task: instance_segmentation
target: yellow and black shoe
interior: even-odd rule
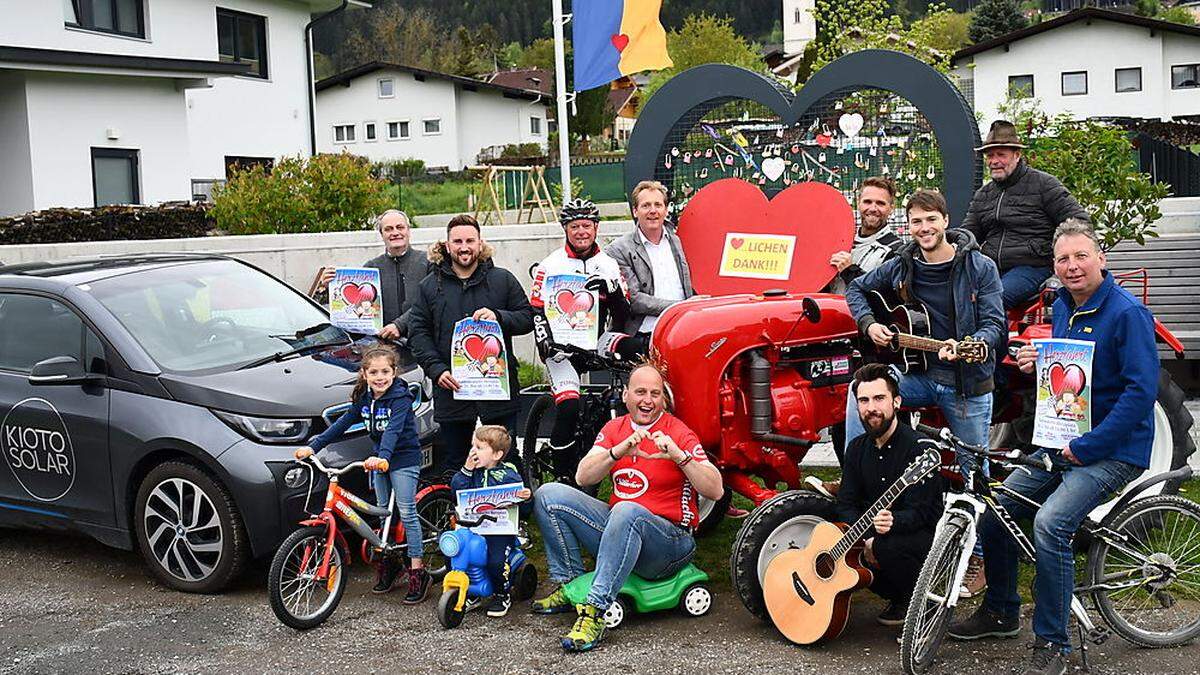
[[[532,601],[532,611],[536,614],[550,614],[565,613],[573,610],[574,607],[561,586],[543,599]]]
[[[562,638],[561,643],[564,649],[571,652],[581,652],[593,650],[603,639],[606,627],[604,620],[604,611],[590,604],[576,605],[578,616],[573,628]]]

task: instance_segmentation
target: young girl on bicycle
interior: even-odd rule
[[[394,350],[386,346],[376,345],[367,349],[362,357],[357,381],[351,397],[352,407],[342,414],[334,424],[297,451],[296,456],[301,459],[337,440],[353,425],[360,422],[364,423],[374,445],[375,456],[364,461],[364,469],[371,470],[378,504],[386,507],[393,492],[401,521],[404,525],[411,566],[407,581],[408,590],[404,604],[417,604],[425,599],[431,582],[422,560],[423,545],[421,525],[416,513],[415,500],[421,462],[421,448],[416,430],[412,396],[406,383],[397,377],[398,356]],[[401,570],[390,557],[384,557],[380,563],[378,580],[372,592],[385,593],[391,590]]]

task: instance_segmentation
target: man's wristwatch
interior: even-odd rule
[[[608,453],[612,461],[615,462],[619,460],[619,459],[613,452],[612,448],[608,448]]]

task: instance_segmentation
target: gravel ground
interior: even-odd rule
[[[401,605],[399,595],[371,596],[369,571],[359,563],[342,603],[327,625],[303,635],[280,625],[271,612],[265,594],[265,563],[256,564],[233,590],[221,596],[188,595],[166,590],[149,579],[135,554],[107,548],[88,539],[70,535],[0,530],[0,569],[7,589],[0,597],[0,673],[317,672],[398,672],[429,673],[486,671],[492,673],[561,672],[584,673],[772,673],[816,671],[834,673],[898,673],[896,630],[879,628],[872,620],[881,603],[868,594],[859,595],[846,636],[830,645],[810,650],[787,645],[771,628],[753,619],[730,592],[718,592],[715,610],[701,619],[686,619],[670,613],[632,617],[595,652],[582,655],[563,654],[555,639],[570,625],[569,617],[536,617],[519,608],[502,620],[472,613],[457,631],[441,630],[433,614],[433,600],[415,608]],[[1092,652],[1093,673],[1200,673],[1200,647],[1153,652],[1137,649],[1116,638]],[[1019,639],[973,645],[951,644],[944,647],[942,673],[1003,673],[1023,662],[1028,634]],[[325,652],[339,654],[328,662],[322,660]]]

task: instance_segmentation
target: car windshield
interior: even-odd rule
[[[307,347],[349,341],[343,330],[328,324],[329,316],[282,282],[258,270],[232,260],[207,260],[139,271],[91,283],[91,292],[127,329],[162,369],[177,372],[212,371],[235,367]]]

